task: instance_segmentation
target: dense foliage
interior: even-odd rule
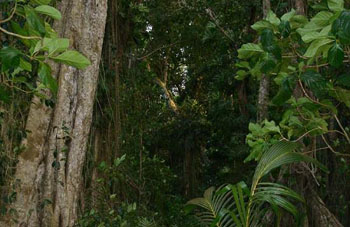
[[[350,225],[349,164],[350,131],[349,126],[350,90],[349,60],[350,52],[350,12],[347,8],[348,2],[341,0],[303,1],[306,14],[302,15],[291,1],[269,1],[271,8],[263,19],[264,1],[156,0],[109,0],[107,22],[91,131],[89,135],[88,153],[83,171],[84,189],[80,203],[81,216],[77,226],[202,226],[303,226],[308,222],[310,226],[322,226],[317,217],[326,214],[328,219],[345,226]],[[2,199],[0,206],[3,217],[16,212],[6,207],[16,199],[14,174],[18,155],[26,148],[20,144],[26,136],[25,124],[33,96],[39,97],[46,106],[54,107],[59,86],[51,71],[55,70],[55,62],[82,69],[91,64],[89,60],[69,46],[72,41],[59,36],[52,27],[60,23],[61,13],[55,8],[56,2],[48,0],[0,1],[0,64],[1,68],[0,101],[0,182]],[[265,75],[271,83],[268,104],[269,119],[257,122],[259,80]],[[53,168],[59,168],[58,163],[52,163]],[[320,201],[316,209],[315,200]]]

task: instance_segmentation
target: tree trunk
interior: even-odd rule
[[[298,191],[306,200],[306,204],[308,209],[307,214],[308,223],[304,224],[310,226],[325,227],[341,227],[342,225],[337,219],[328,209],[322,200],[317,194],[316,189],[315,191],[316,186],[313,182],[314,180],[309,170],[305,168],[302,164],[295,164],[295,169],[299,169],[299,173],[295,173],[297,180],[297,185]],[[302,15],[306,15],[306,9],[305,0],[294,0],[294,6],[298,14]],[[297,86],[293,92],[294,97],[297,99],[304,95],[300,87],[301,86]],[[307,150],[315,150],[317,145],[316,142],[316,138],[312,138],[312,142],[310,146],[305,148]],[[292,171],[296,171],[294,168]]]
[[[262,73],[259,87],[258,102],[258,106],[257,121],[260,122],[268,118],[268,109],[269,93],[269,89],[270,83],[268,75]],[[270,0],[263,0],[263,17],[265,18],[271,8],[271,5]]]
[[[86,154],[86,148],[91,122],[93,105],[98,75],[107,9],[107,0],[96,1],[92,0],[63,0],[58,4],[63,16],[62,20],[54,26],[60,37],[66,37],[70,39],[73,47],[89,58],[92,64],[85,71],[63,65],[53,65],[53,76],[57,77],[59,88],[56,105],[53,109],[45,106],[36,96],[33,100],[27,122],[26,128],[29,133],[26,140],[22,142],[26,148],[24,152],[20,154],[15,177],[18,181],[17,200],[12,204],[11,208],[16,210],[17,214],[13,218],[19,222],[18,226],[27,226],[31,227],[44,226],[60,227],[73,226],[78,218],[80,194],[82,190],[82,170]],[[6,225],[15,226],[12,222],[6,220]]]

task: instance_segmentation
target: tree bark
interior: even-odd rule
[[[79,200],[82,189],[82,170],[85,158],[87,142],[91,123],[93,105],[97,82],[107,9],[107,0],[96,1],[92,0],[62,0],[58,7],[62,13],[62,20],[54,25],[59,36],[69,38],[73,47],[89,58],[92,64],[85,71],[64,65],[53,65],[53,76],[57,77],[59,88],[55,107],[51,109],[43,104],[38,98],[34,97],[28,118],[26,128],[29,133],[26,139],[23,143],[26,148],[19,156],[15,178],[18,182],[17,199],[10,207],[18,214],[11,218],[18,220],[18,226],[35,227],[40,226],[61,227],[74,226],[79,214]],[[5,220],[1,225],[17,226],[10,220]]]
[[[269,89],[270,83],[268,75],[264,74],[261,75],[261,76],[259,88],[258,101],[258,105],[257,122],[261,122],[264,120],[268,118],[268,109],[269,93]],[[271,5],[270,0],[263,0],[263,17],[265,18],[271,8]]]

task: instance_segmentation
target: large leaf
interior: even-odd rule
[[[272,146],[262,157],[256,169],[253,179],[253,188],[256,187],[261,178],[262,177],[267,174],[272,170],[286,164],[290,164],[296,162],[306,161],[307,162],[311,162],[317,165],[321,170],[327,171],[327,168],[316,160],[310,157],[294,151],[297,149],[298,145],[297,143],[282,141]]]
[[[282,83],[278,93],[277,94],[272,100],[272,103],[276,105],[281,105],[285,104],[286,101],[291,98],[292,93],[295,87],[295,82],[293,77],[287,77],[282,80]]]
[[[60,20],[62,17],[61,13],[55,8],[47,5],[41,5],[37,7],[36,6],[35,11],[41,14],[47,15],[53,18],[53,19]]]
[[[247,43],[249,44],[244,44],[238,51],[238,57],[241,59],[247,59],[257,54],[260,54],[264,52],[262,48],[259,45],[251,43]]]
[[[329,24],[330,20],[334,14],[330,12],[326,11],[322,11],[320,12],[314,16],[311,20],[313,22],[317,25],[320,26],[324,26]]]
[[[57,62],[62,63],[75,67],[79,69],[83,69],[90,65],[91,63],[87,58],[78,52],[76,51],[67,51],[55,57],[49,57],[52,59]]]
[[[30,27],[31,27],[37,31],[42,37],[46,34],[46,30],[45,27],[44,22],[36,13],[33,8],[29,7],[30,6],[25,6],[24,9],[27,21]]]
[[[308,48],[305,54],[304,55],[305,57],[312,58],[316,56],[319,52],[320,48],[325,46],[335,41],[332,40],[327,38],[324,39],[318,39],[312,42],[310,46]]]
[[[329,93],[332,97],[336,98],[338,101],[343,103],[348,107],[350,108],[350,90],[344,89],[339,87],[335,87],[333,91],[332,89]]]
[[[344,56],[344,52],[340,45],[336,43],[334,43],[334,45],[329,49],[328,56],[328,60],[329,64],[335,67],[338,67],[342,65],[343,64]]]
[[[269,29],[273,29],[273,25],[269,22],[264,20],[262,20],[257,22],[251,26],[252,28],[253,29],[259,32],[267,28]]]
[[[54,96],[57,94],[58,88],[57,81],[52,77],[51,70],[50,66],[44,63],[40,63],[39,69],[38,71],[38,75],[42,83],[48,88],[49,88]]]
[[[296,14],[296,12],[293,8],[291,11],[283,15],[281,18],[282,21],[290,21],[292,17]]]
[[[34,49],[33,54],[37,53],[39,51],[48,51],[49,56],[62,52],[67,50],[69,46],[69,39],[59,38],[44,38],[43,40],[39,41],[38,42]]]
[[[231,192],[231,187],[222,187],[216,190],[212,187],[208,188],[204,193],[203,197],[190,200],[187,204],[187,206],[197,206],[203,209],[203,211],[197,213],[197,215],[205,226],[217,226],[221,227],[228,226],[232,226],[234,223],[233,219],[231,219],[228,210],[232,207],[232,203],[235,201],[232,193]]]
[[[280,24],[280,20],[273,11],[270,10],[267,15],[266,18],[267,22],[268,21],[272,24],[276,26],[278,26]]]
[[[350,88],[350,74],[348,73],[340,75],[337,79],[336,84],[344,87]]]
[[[305,72],[300,76],[301,81],[309,88],[310,88],[314,95],[315,95],[318,97],[320,97],[325,94],[326,90],[326,81],[322,75],[317,72],[312,70],[309,70]]]
[[[0,56],[2,68],[2,71],[5,72],[5,71],[14,69],[18,67],[20,63],[20,56],[23,55],[18,49],[11,47],[5,47],[0,50]]]
[[[41,5],[47,5],[52,1],[50,0],[30,0],[31,3]]]
[[[329,9],[335,12],[339,12],[343,10],[344,10],[344,0],[327,0]]]
[[[332,33],[338,37],[343,44],[350,44],[350,12],[348,11],[343,11],[339,17],[339,18],[334,21],[332,25]]]

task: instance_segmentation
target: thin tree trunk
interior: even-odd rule
[[[86,147],[91,123],[93,104],[97,82],[107,9],[107,0],[96,1],[92,0],[63,0],[58,4],[64,18],[54,26],[59,35],[70,39],[73,47],[89,58],[92,64],[85,71],[63,65],[53,65],[53,76],[57,77],[59,86],[56,105],[53,110],[46,106],[36,97],[33,100],[27,122],[26,128],[29,133],[26,140],[22,142],[26,147],[25,151],[20,154],[15,177],[18,181],[17,200],[13,203],[11,208],[16,210],[17,214],[14,218],[19,222],[18,226],[36,227],[40,226],[61,227],[73,226],[78,218],[80,193],[82,188],[82,170],[86,154]],[[15,226],[15,224],[7,220],[6,225]]]
[[[258,102],[258,106],[257,121],[260,122],[268,118],[268,111],[269,93],[270,81],[268,75],[262,73],[259,87]],[[270,0],[263,0],[263,17],[265,18],[271,8],[271,5]]]

